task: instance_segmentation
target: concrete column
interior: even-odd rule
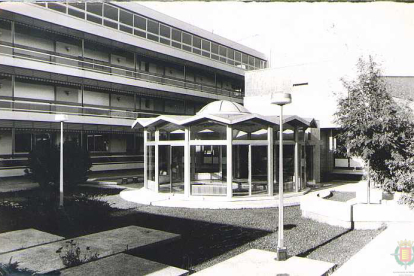
[[[154,170],[155,175],[154,180],[155,178],[155,192],[159,193],[159,144],[158,146],[159,138],[159,129],[156,129],[155,132],[155,143],[156,141],[155,150],[155,170]]]
[[[189,197],[191,193],[190,188],[191,190],[191,184],[190,157],[190,131],[189,127],[185,127],[185,136],[184,155],[184,196]]]
[[[195,160],[196,151],[195,147],[190,147],[190,153],[191,161],[190,165],[191,175],[190,181],[192,179],[195,179],[195,168],[196,164]]]
[[[144,158],[144,188],[147,188],[148,190],[148,165],[147,150],[148,152],[147,145],[147,133],[148,133],[146,129],[145,128],[143,132],[144,138],[144,152],[143,150]]]
[[[224,176],[223,175],[223,157],[222,148],[223,147],[219,146],[219,171],[220,179],[222,180]]]
[[[274,150],[273,149],[274,141],[273,132],[274,134],[273,127],[268,126],[268,134],[267,136],[268,140],[268,144],[267,148],[268,156],[267,155],[268,161],[268,170],[267,168],[268,176],[268,195],[271,196],[273,195],[273,187],[274,177],[273,173],[274,165],[274,158],[273,154]]]
[[[295,186],[295,191],[298,192],[299,190],[300,185],[299,162],[299,142],[298,127],[295,127],[294,134],[295,141],[294,156],[294,168]]]
[[[227,167],[227,197],[230,198],[232,197],[232,181],[233,183],[232,174],[232,128],[231,126],[227,126],[226,133],[227,133],[226,138],[227,136],[227,145],[226,143],[227,149],[227,161],[226,159]]]

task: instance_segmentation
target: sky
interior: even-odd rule
[[[266,54],[272,67],[276,68],[293,65],[304,64],[337,64],[341,73],[345,74],[353,69],[359,57],[372,55],[376,61],[380,63],[385,75],[412,75],[414,71],[414,4],[385,2],[373,3],[291,3],[197,2],[138,2],[143,5],[206,30],[243,44]]]
[[[139,3],[180,20],[240,43],[264,53],[268,58],[272,70],[268,70],[264,73],[272,75],[265,81],[259,71],[254,85],[250,86],[266,96],[254,96],[248,91],[243,103],[250,111],[266,115],[278,115],[279,111],[271,102],[271,95],[278,84],[278,80],[288,79],[309,85],[292,89],[292,104],[285,106],[285,114],[294,114],[304,117],[317,119],[322,127],[335,127],[334,114],[337,108],[337,99],[347,93],[342,84],[341,79],[349,80],[354,78],[356,73],[356,63],[361,56],[366,59],[369,55],[373,56],[375,62],[379,63],[384,76],[414,76],[414,4],[386,2],[358,3],[312,3],[302,2],[298,3],[216,2],[139,2]],[[250,79],[247,73],[245,79]]]

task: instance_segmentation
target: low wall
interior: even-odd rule
[[[346,228],[352,228],[352,203],[346,202],[341,202],[323,199],[329,195],[331,191],[314,194],[310,194],[302,197],[300,207],[302,212],[302,216],[306,218],[312,219],[316,221],[329,224],[334,226],[338,226]]]

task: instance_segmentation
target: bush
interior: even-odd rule
[[[70,240],[71,241],[66,241],[66,242],[65,246],[60,248],[55,252],[59,254],[63,264],[67,267],[71,267],[80,265],[87,262],[96,260],[100,257],[98,253],[93,253],[90,251],[90,247],[86,247],[86,251],[82,254],[80,246],[79,247],[76,241]]]
[[[41,146],[32,151],[29,155],[28,164],[29,169],[25,172],[32,177],[34,181],[38,182],[41,187],[48,190],[57,191],[60,183],[60,150],[58,146]],[[74,142],[64,142],[64,186],[65,190],[73,190],[77,184],[87,181],[87,175],[92,165],[90,157],[87,151],[83,149]]]

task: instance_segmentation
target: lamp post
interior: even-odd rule
[[[61,122],[60,123],[61,127],[60,144],[60,190],[59,188],[60,194],[59,207],[62,208],[63,208],[63,146],[64,142],[63,135],[63,122],[64,122],[68,120],[68,116],[64,114],[57,114],[55,117],[55,121]]]
[[[291,93],[285,93],[282,92],[273,94],[272,103],[280,106],[280,118],[279,122],[280,126],[279,143],[279,215],[278,232],[277,261],[283,261],[287,259],[287,249],[284,245],[283,228],[284,212],[283,207],[284,209],[283,198],[283,187],[284,189],[283,180],[283,105],[291,103]]]

